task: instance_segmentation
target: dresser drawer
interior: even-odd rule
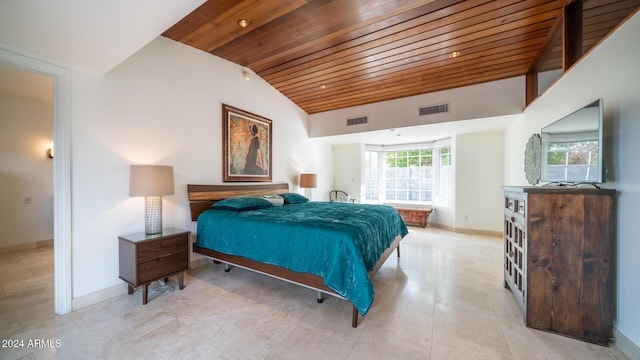
[[[138,265],[138,282],[142,283],[154,280],[170,274],[185,270],[188,268],[188,253],[186,252],[181,253],[158,258]]]
[[[139,244],[137,248],[137,263],[139,264],[154,260],[158,258],[181,253],[188,251],[188,236],[181,236],[177,236],[168,238],[157,241],[152,241]]]

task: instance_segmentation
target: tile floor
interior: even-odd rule
[[[323,304],[317,304],[313,291],[237,268],[225,274],[222,265],[208,264],[188,272],[185,290],[151,292],[149,305],[141,306],[141,289],[130,295],[124,294],[63,316],[52,316],[52,253],[41,249],[0,256],[0,340],[24,340],[24,347],[10,349],[0,347],[0,359],[180,359],[184,358],[249,359],[612,359],[627,359],[620,351],[526,328],[516,303],[502,284],[502,243],[499,238],[458,234],[434,228],[413,228],[402,244],[402,258],[391,256],[374,279],[376,298],[372,308],[356,329],[350,327],[351,304],[329,296]],[[52,347],[28,347],[28,342],[36,339],[50,340]]]

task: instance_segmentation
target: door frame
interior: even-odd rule
[[[23,70],[51,77],[53,78],[53,139],[56,151],[53,161],[54,210],[54,313],[60,315],[72,312],[72,255],[71,247],[72,231],[71,186],[71,70],[51,61],[45,60],[38,56],[4,44],[0,44],[0,63]]]

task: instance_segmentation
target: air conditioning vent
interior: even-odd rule
[[[422,107],[419,110],[419,116],[430,115],[441,113],[448,113],[449,111],[449,105],[450,104],[446,103],[445,104],[441,104],[437,105]]]
[[[368,122],[368,118],[367,116],[363,116],[363,117],[352,118],[348,118],[347,121],[347,126],[357,125],[361,124],[365,124]]]

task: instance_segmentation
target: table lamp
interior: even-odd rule
[[[130,196],[145,196],[145,233],[148,235],[158,234],[162,233],[162,195],[174,195],[173,166],[147,165],[131,165],[130,170]]]
[[[304,174],[300,174],[299,185],[300,183],[300,188],[305,188],[305,196],[310,199],[311,199],[311,188],[316,188],[317,186],[316,178],[316,174],[302,173]]]

